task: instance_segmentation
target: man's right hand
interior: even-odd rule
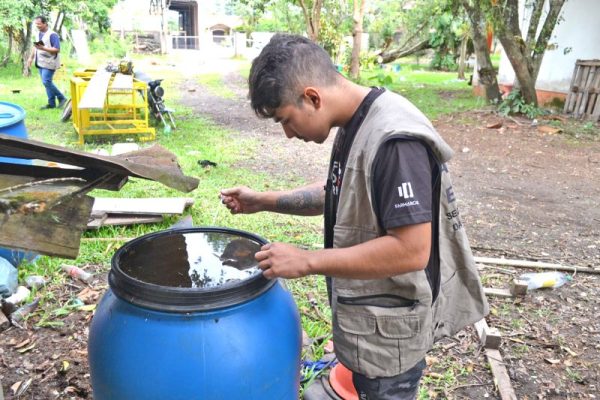
[[[31,69],[31,68],[33,61],[32,59],[28,59],[27,64],[27,68],[30,69]]]
[[[234,187],[235,188],[223,189],[220,192],[220,198],[222,203],[229,209],[232,214],[237,214],[241,213],[248,214],[254,213],[265,210],[260,198],[260,193],[244,186]]]

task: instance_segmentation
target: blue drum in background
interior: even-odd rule
[[[109,288],[98,305],[89,330],[88,352],[93,395],[96,400],[166,399],[173,400],[216,399],[231,400],[298,399],[300,373],[301,331],[298,310],[291,295],[281,282],[264,278],[253,256],[266,241],[247,232],[221,228],[198,228],[165,230],[143,236],[126,244],[115,253],[109,275]]]
[[[24,122],[25,116],[26,114],[23,108],[15,104],[4,102],[0,102],[0,134],[4,134],[26,139],[28,137],[26,128]],[[0,162],[18,164],[31,164],[31,160],[4,157],[0,157]]]

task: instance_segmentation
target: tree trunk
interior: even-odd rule
[[[480,82],[484,87],[486,98],[488,102],[495,103],[501,101],[501,96],[497,80],[496,72],[491,61],[487,40],[487,30],[486,21],[484,17],[478,0],[473,1],[473,6],[470,5],[469,0],[463,0],[463,4],[470,22],[472,30],[472,37],[477,60],[478,73]]]
[[[20,56],[22,71],[23,76],[31,76],[31,69],[27,65],[28,60],[30,55],[32,38],[32,21],[28,20],[26,23],[26,27],[23,33],[20,37],[22,41],[19,45],[20,49]]]
[[[351,78],[358,79],[360,70],[360,54],[362,41],[363,21],[366,3],[366,0],[354,0],[353,25],[353,45],[351,57],[350,74]]]
[[[537,96],[535,85],[536,81],[530,70],[530,64],[522,50],[522,46],[520,46],[515,42],[514,37],[505,33],[499,33],[499,39],[502,44],[513,69],[518,80],[521,93],[526,104],[531,104],[538,105]]]
[[[514,71],[519,84],[521,93],[525,102],[531,104],[538,105],[535,87],[535,80],[532,74],[531,65],[531,60],[527,53],[527,46],[523,38],[519,25],[518,0],[507,0],[502,11],[502,19],[497,28],[496,32],[499,39],[502,44],[508,58]],[[536,0],[540,2],[545,0]]]
[[[566,0],[550,0],[550,8],[534,47],[531,52],[532,63],[532,74],[535,81],[537,80],[542,61],[547,47],[553,31],[558,21],[559,15]],[[537,24],[536,29],[537,31]]]
[[[303,13],[307,28],[307,34],[310,40],[316,43],[319,37],[321,22],[320,23],[321,12],[323,0],[315,0],[310,11],[307,5],[306,0],[298,0],[303,12]]]
[[[460,52],[458,70],[458,79],[463,80],[465,80],[466,57],[468,40],[468,36],[465,35],[462,39],[460,47]]]
[[[13,32],[12,28],[8,28],[8,46],[7,51],[3,59],[0,63],[0,67],[6,67],[10,59],[12,51],[13,41]]]
[[[523,41],[523,36],[519,27],[518,0],[507,0],[500,10],[501,14],[497,16],[499,23],[497,23],[497,34],[511,63],[518,82],[515,83],[515,88],[519,88],[525,102],[531,104],[538,105],[535,87],[541,64],[553,30],[557,22],[565,0],[549,0],[550,8],[539,34],[536,38],[545,0],[535,0],[527,32],[527,37]]]
[[[388,63],[393,61],[399,58],[405,57],[413,54],[417,52],[431,47],[429,43],[429,39],[425,39],[409,48],[402,48],[392,49],[381,53],[380,56],[383,63]]]

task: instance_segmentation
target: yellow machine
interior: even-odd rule
[[[103,70],[86,69],[76,71],[70,81],[72,105],[72,117],[73,125],[79,136],[79,143],[83,144],[86,136],[97,135],[139,135],[139,140],[155,140],[155,129],[149,126],[149,117],[147,97],[145,94],[147,90],[147,83],[134,79],[131,74],[132,68],[130,62],[121,62],[117,73]],[[99,71],[102,79],[92,79],[96,75]],[[81,102],[85,96],[85,101]]]

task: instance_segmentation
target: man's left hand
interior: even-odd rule
[[[299,278],[308,275],[310,271],[309,257],[310,251],[299,249],[291,245],[283,243],[270,243],[263,246],[260,251],[256,253],[255,257],[259,263],[259,268],[263,270],[263,274],[266,278],[271,279],[279,277],[286,278]]]

